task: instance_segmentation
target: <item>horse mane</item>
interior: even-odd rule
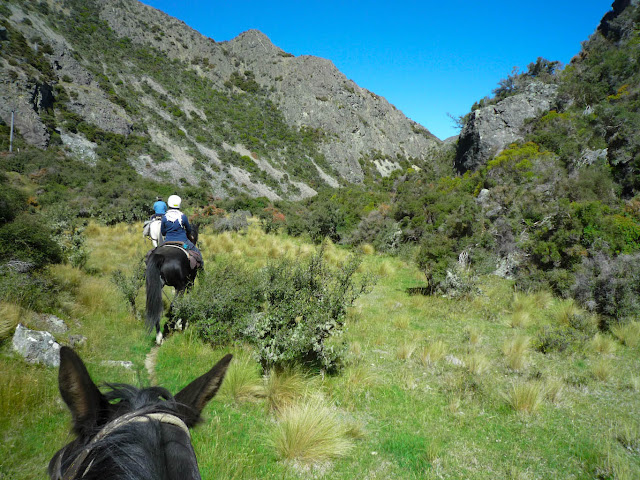
[[[106,480],[160,480],[172,478],[164,467],[164,452],[170,443],[174,451],[189,452],[195,458],[189,437],[175,435],[168,443],[162,422],[153,421],[124,424],[94,444],[89,458],[94,462],[84,478],[88,480],[95,478]],[[152,413],[166,413],[183,417],[179,413],[179,404],[167,389],[158,386],[140,389],[127,384],[115,384],[108,383],[103,384],[111,390],[102,393],[117,413],[109,421],[129,412],[139,412],[141,417]],[[102,424],[89,434],[77,439],[65,455],[67,459],[73,459],[82,451],[103,426]],[[195,476],[186,475],[181,478],[200,478],[195,461]],[[190,407],[180,405],[182,409]]]

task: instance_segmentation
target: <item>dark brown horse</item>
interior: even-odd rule
[[[165,285],[175,287],[176,297],[183,294],[185,290],[193,284],[198,270],[191,268],[188,257],[182,249],[166,245],[155,248],[147,260],[146,275],[146,323],[148,330],[156,330],[156,343],[160,344],[162,340],[162,333],[160,327],[160,323],[163,312],[162,289]],[[190,239],[195,246],[198,238],[198,224],[193,225]],[[165,326],[165,331],[169,330]]]
[[[62,346],[60,353],[59,386],[61,395],[71,412],[73,420],[73,429],[78,437],[54,454],[47,469],[52,480],[96,479],[129,480],[195,480],[200,478],[196,457],[191,442],[189,429],[199,422],[202,409],[217,392],[232,358],[230,354],[221,359],[210,371],[195,380],[174,396],[162,387],[139,389],[129,385],[110,385],[111,391],[103,394],[91,379],[83,362],[73,350]]]

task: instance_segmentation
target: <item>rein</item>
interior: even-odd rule
[[[56,460],[55,469],[55,480],[72,480],[76,478],[81,466],[98,442],[116,430],[126,425],[134,423],[145,422],[155,420],[161,423],[170,424],[178,427],[184,431],[190,440],[190,432],[185,422],[175,415],[168,413],[152,413],[146,414],[139,411],[134,411],[119,417],[105,425],[91,440],[78,456],[75,459],[67,470],[62,475],[62,458],[68,445],[61,451]],[[84,478],[91,468],[94,460],[92,460],[79,478]]]

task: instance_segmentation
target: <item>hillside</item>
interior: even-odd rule
[[[62,144],[69,153],[89,161],[114,155],[114,142],[126,145],[126,159],[141,175],[158,180],[195,185],[204,182],[216,196],[225,197],[241,191],[273,200],[302,198],[314,195],[319,188],[363,181],[365,169],[375,171],[377,176],[386,176],[394,170],[428,162],[431,153],[441,142],[421,126],[410,120],[384,99],[348,80],[329,60],[308,56],[294,57],[274,45],[260,31],[250,30],[227,42],[217,42],[201,35],[181,22],[134,0],[85,1],[73,0],[59,1],[13,0],[5,3],[0,13],[2,29],[1,49],[0,118],[8,126],[12,109],[17,111],[16,128],[26,143],[42,148]]]

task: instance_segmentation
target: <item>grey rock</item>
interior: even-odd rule
[[[480,206],[485,207],[488,203],[490,199],[490,191],[487,189],[481,189],[481,190],[476,198],[476,201]]]
[[[457,366],[461,366],[462,368],[465,364],[464,361],[463,361],[452,355],[447,355],[445,358],[446,361],[452,365]]]
[[[506,98],[496,104],[474,110],[460,134],[456,151],[455,166],[460,173],[477,169],[514,142],[524,140],[522,129],[526,120],[550,109],[556,98],[557,86],[534,81],[526,86],[521,93]]]
[[[608,148],[593,150],[587,149],[583,151],[580,158],[575,166],[579,168],[582,167],[591,165],[595,163],[600,160],[603,160],[607,158]]]
[[[60,346],[50,332],[30,330],[21,324],[17,325],[13,339],[13,349],[25,358],[28,363],[41,363],[50,366],[55,367],[59,366],[60,360]]]

